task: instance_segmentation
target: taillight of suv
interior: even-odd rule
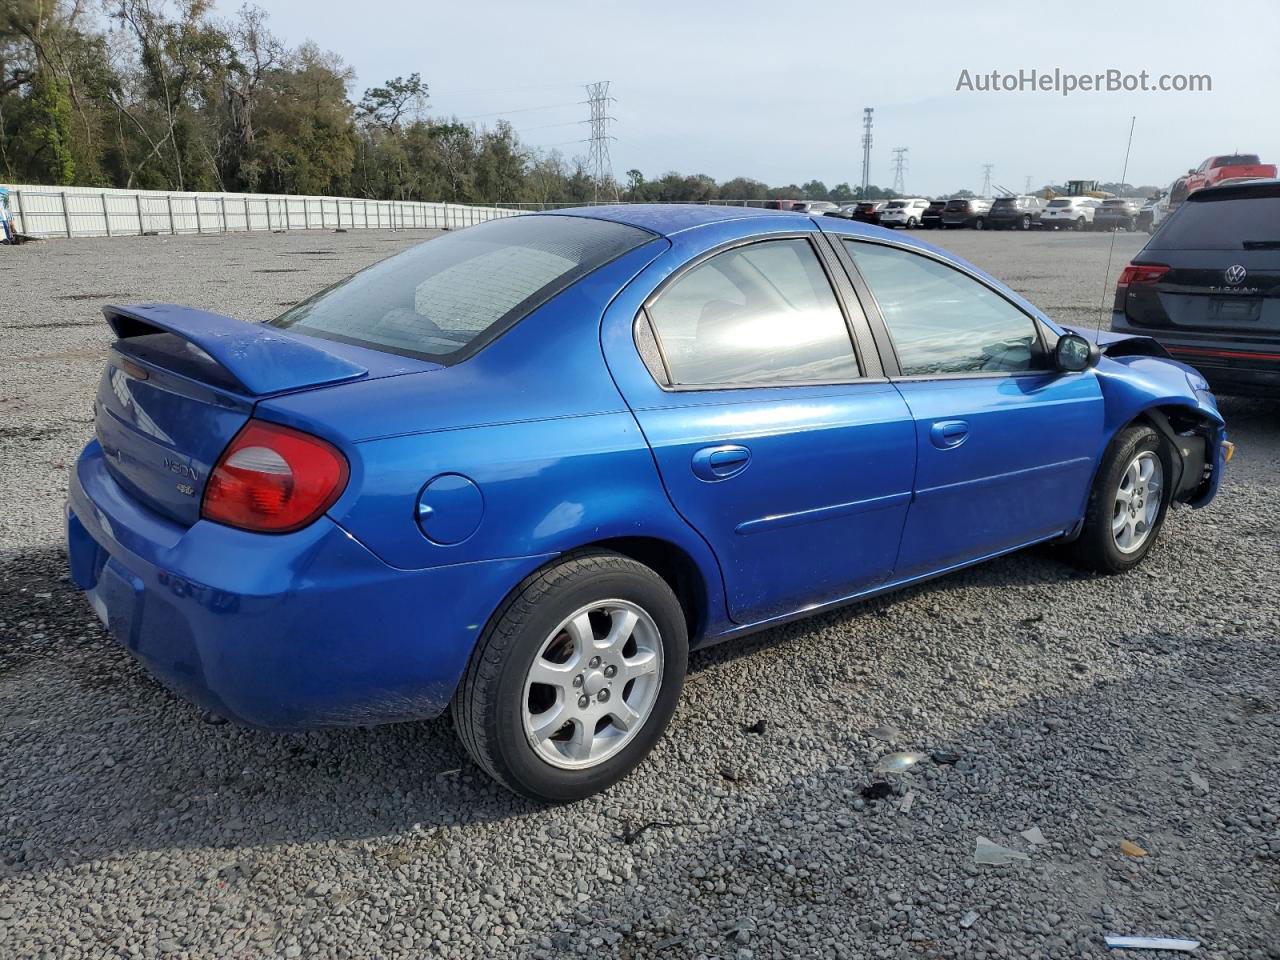
[[[1152,284],[1158,281],[1171,270],[1167,265],[1157,264],[1141,264],[1129,263],[1122,271],[1117,283],[1117,292],[1122,291],[1133,285]]]

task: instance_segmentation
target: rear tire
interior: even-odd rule
[[[1084,231],[1087,227],[1087,220],[1082,216],[1076,219],[1075,224],[1075,229],[1078,231]]]
[[[907,229],[913,229],[917,227],[917,220],[913,217],[908,217],[906,224]]]
[[[1124,573],[1142,562],[1159,536],[1168,509],[1170,494],[1171,461],[1167,444],[1151,426],[1139,424],[1127,428],[1116,435],[1104,456],[1091,491],[1080,536],[1072,546],[1073,562],[1086,569],[1105,574]]]
[[[983,230],[985,226],[985,220],[981,217],[977,217],[974,223],[974,229],[979,230]]]
[[[647,566],[610,551],[593,551],[568,555],[525,579],[494,614],[476,646],[453,701],[452,714],[460,740],[476,763],[503,786],[526,797],[553,802],[575,801],[607,789],[638,766],[664,733],[677,704],[687,666],[688,640],[684,612],[668,584]]]
[[[1032,218],[1028,215],[1024,215],[1021,219],[1020,225],[1022,230],[1026,231],[1031,229],[1032,223]]]

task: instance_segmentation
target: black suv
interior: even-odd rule
[[[1041,199],[1033,196],[1013,196],[994,199],[987,217],[987,225],[993,229],[1017,229],[1028,230],[1039,223],[1046,202]]]
[[[948,200],[942,214],[941,223],[944,228],[972,227],[980,230],[985,228],[987,216],[992,205],[992,199],[976,198],[955,198]]]
[[[922,214],[921,219],[921,226],[926,229],[941,228],[942,224],[942,213],[948,201],[942,200],[935,200],[930,202],[928,206]]]
[[[1142,251],[1122,272],[1116,290],[1112,322],[1114,331],[1153,336],[1176,358],[1199,369],[1216,393],[1280,397],[1280,178],[1204,188],[1191,194],[1159,227]]]
[[[1138,200],[1126,198],[1105,199],[1101,206],[1095,209],[1093,226],[1093,230],[1109,230],[1120,229],[1131,231],[1136,230],[1141,210],[1141,204]]]

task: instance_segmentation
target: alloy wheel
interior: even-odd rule
[[[526,737],[541,759],[554,766],[566,769],[581,769],[597,765],[623,748],[643,727],[657,701],[663,673],[663,643],[654,619],[641,607],[624,600],[599,600],[579,609],[564,620],[544,641],[531,665],[524,684],[522,711]]]
[[[1112,535],[1117,549],[1123,554],[1131,554],[1139,550],[1150,536],[1161,507],[1163,476],[1163,464],[1155,452],[1147,450],[1137,454],[1124,470],[1115,494],[1112,521]]]

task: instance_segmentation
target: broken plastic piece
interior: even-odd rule
[[[1046,844],[1047,840],[1038,826],[1033,826],[1019,834],[1033,845],[1037,846]]]
[[[908,791],[903,798],[900,805],[900,811],[905,814],[909,812],[913,804],[916,797],[915,791]]]
[[[886,724],[873,728],[868,731],[868,735],[876,739],[889,743],[894,743],[898,741],[900,737],[900,731],[894,725]]]
[[[943,765],[955,765],[960,759],[960,754],[948,751],[935,751],[932,755],[933,762]]]
[[[960,926],[966,929],[970,928],[975,923],[978,918],[978,912],[971,910],[964,914],[960,921]]]
[[[900,774],[908,771],[922,760],[927,759],[927,754],[915,752],[896,752],[881,757],[873,769],[876,774]]]
[[[1139,858],[1145,857],[1149,854],[1145,849],[1132,842],[1124,839],[1120,844],[1120,848],[1121,852],[1130,857]]]
[[[1007,865],[1016,861],[1030,861],[1029,855],[1016,850],[996,844],[984,836],[980,836],[975,839],[974,862],[980,864],[999,866]]]
[[[1140,949],[1194,952],[1200,945],[1199,941],[1176,938],[1146,937],[1138,936],[1124,936],[1109,934],[1104,937],[1107,946],[1112,949]]]

